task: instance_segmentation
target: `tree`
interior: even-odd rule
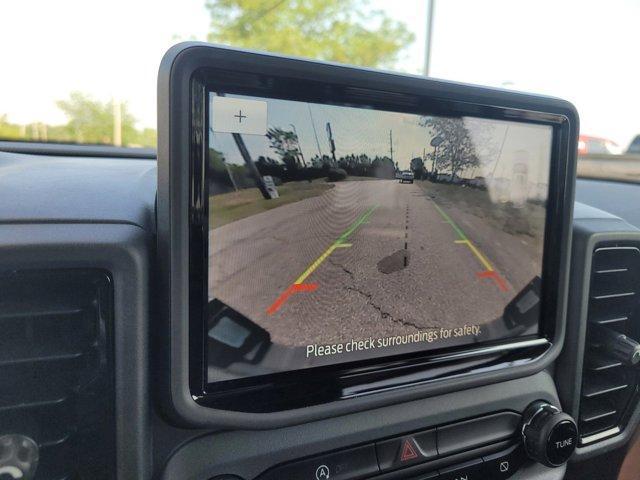
[[[403,23],[392,20],[382,12],[377,10],[368,14],[362,13],[367,1],[361,0],[205,0],[211,19],[211,31],[208,36],[208,41],[311,58],[365,66],[392,67],[400,51],[414,40],[414,36]]]
[[[5,114],[0,116],[0,139],[45,142],[114,144],[114,102],[100,102],[81,92],[73,92],[67,99],[56,102],[57,106],[64,112],[68,119],[67,125],[50,125],[43,122],[35,122],[28,124],[19,124],[9,122]],[[123,145],[135,147],[150,147],[155,148],[157,143],[157,131],[152,128],[145,128],[139,131],[135,126],[136,120],[128,111],[127,104],[121,104],[121,139]]]
[[[475,147],[474,143],[462,119],[458,118],[432,117],[424,117],[420,123],[429,130],[430,139],[438,135],[443,139],[437,148],[436,168],[440,170],[451,171],[451,181],[465,169],[478,166],[480,162]]]
[[[285,130],[278,127],[270,127],[268,130],[266,135],[270,142],[270,146],[280,155],[288,170],[294,171],[299,168],[298,161],[299,156],[298,137],[294,132]]]
[[[57,101],[57,105],[68,118],[66,129],[71,138],[80,143],[112,144],[114,135],[114,121],[113,104],[100,102],[81,92],[76,91],[71,93],[68,99]],[[135,120],[127,111],[125,104],[122,109],[122,134],[123,140],[131,137],[135,129],[134,124]]]
[[[269,176],[276,177],[282,180],[285,178],[285,167],[282,162],[279,162],[274,159],[269,157],[259,156],[256,162],[256,166],[259,172],[263,176]]]
[[[373,176],[380,178],[386,178],[391,179],[395,177],[395,167],[394,163],[391,158],[384,156],[386,157],[377,157],[372,161]]]
[[[416,179],[422,179],[424,172],[425,168],[424,167],[424,163],[423,159],[419,157],[416,157],[411,160],[410,164],[410,168],[413,172]]]
[[[57,101],[57,105],[68,118],[68,122],[63,128],[63,135],[73,141],[80,143],[114,144],[114,107],[121,109],[121,139],[123,145],[156,147],[156,129],[147,128],[141,131],[135,128],[136,118],[129,112],[127,104],[123,103],[118,107],[114,105],[113,101],[101,102],[84,93],[76,91],[71,93],[68,99]]]

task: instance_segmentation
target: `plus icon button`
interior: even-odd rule
[[[242,110],[239,110],[239,113],[235,115],[233,115],[237,118],[238,118],[239,123],[242,123],[242,119],[247,118],[247,116],[242,114]]]

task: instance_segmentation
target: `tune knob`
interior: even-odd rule
[[[557,407],[542,401],[537,401],[528,406],[523,415],[522,433],[525,450],[530,458],[548,467],[557,467],[566,463],[575,450],[578,439],[578,430],[575,422],[571,416],[560,411]]]

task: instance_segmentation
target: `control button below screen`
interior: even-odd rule
[[[376,447],[380,469],[384,471],[393,469],[397,469],[431,460],[437,456],[436,443],[436,434],[435,430],[431,430],[413,435],[393,439],[377,443]]]
[[[525,459],[524,451],[520,445],[515,445],[509,449],[495,454],[483,457],[484,463],[484,470],[487,478],[498,480],[506,479],[512,476],[521,466]]]
[[[468,450],[485,445],[509,439],[514,436],[518,429],[520,424],[521,416],[512,412],[504,412],[466,421],[443,427],[437,428],[438,446],[438,452],[441,456],[448,455]]]
[[[439,480],[487,480],[482,470],[483,464],[482,460],[476,460],[441,470]]]
[[[375,449],[373,445],[370,445],[324,455],[301,461],[288,463],[270,470],[257,478],[261,480],[355,480],[369,477],[379,472]]]
[[[438,472],[433,472],[431,473],[419,475],[406,480],[433,480],[440,479],[440,476]]]

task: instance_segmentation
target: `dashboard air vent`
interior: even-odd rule
[[[583,373],[582,393],[580,401],[579,426],[582,444],[586,445],[619,433],[624,427],[630,413],[631,407],[638,399],[638,371],[635,365],[640,359],[640,314],[639,310],[640,292],[640,251],[636,245],[611,244],[598,246],[593,252]]]
[[[53,271],[25,271],[0,274],[0,394],[0,435],[9,434],[27,435],[38,444],[40,459],[35,480],[75,480],[112,478],[115,461],[115,441],[112,328],[112,291],[110,278],[103,272],[95,270],[57,270]]]

